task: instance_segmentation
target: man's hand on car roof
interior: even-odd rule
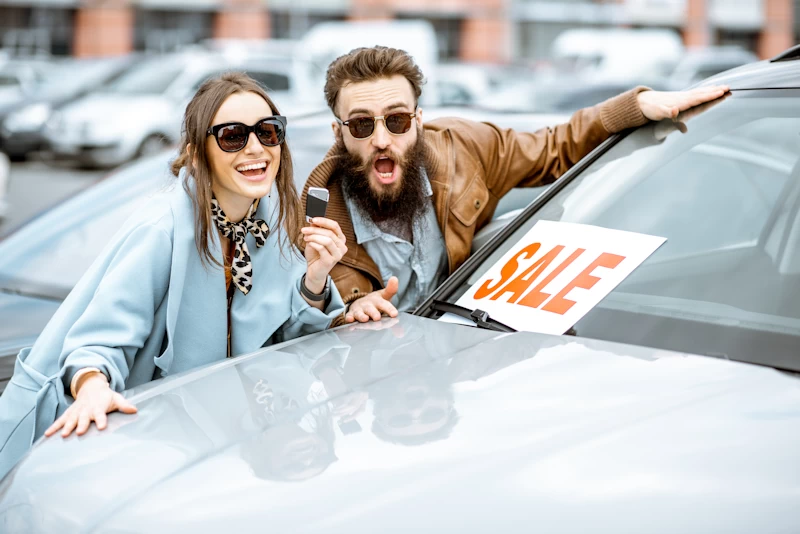
[[[729,91],[729,87],[724,85],[699,88],[687,91],[668,92],[656,91],[643,91],[637,95],[639,105],[642,112],[647,119],[654,121],[659,121],[665,119],[676,119],[681,112],[702,104],[718,99]]]

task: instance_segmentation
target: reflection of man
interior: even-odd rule
[[[372,431],[381,440],[404,445],[416,445],[447,438],[457,423],[458,419],[447,362],[437,361],[415,372],[401,374],[391,378],[371,388],[371,397],[374,402],[374,416]]]
[[[344,381],[350,384],[370,384],[367,388],[372,401],[374,418],[371,430],[381,440],[396,444],[411,446],[442,440],[449,437],[459,420],[452,384],[462,381],[475,380],[535,355],[535,351],[521,351],[516,341],[483,330],[461,327],[446,330],[425,328],[423,319],[409,317],[407,321],[392,325],[386,322],[354,326],[354,343],[344,371]],[[347,343],[351,336],[348,330],[340,330],[336,332],[343,343]]]
[[[346,320],[363,322],[415,308],[436,286],[467,259],[475,232],[490,221],[500,198],[514,187],[531,187],[552,182],[613,133],[654,120],[677,116],[679,111],[722,96],[728,88],[724,87],[677,93],[648,91],[640,87],[596,106],[576,112],[568,123],[534,133],[515,132],[487,124],[452,118],[433,121],[423,128],[422,111],[417,105],[424,75],[404,51],[381,47],[357,49],[333,62],[328,69],[325,91],[328,103],[337,120],[333,125],[337,143],[311,175],[305,185],[330,189],[328,215],[339,223],[348,240],[348,252],[331,273],[349,308]]]
[[[246,362],[237,366],[255,427],[262,431],[242,444],[242,454],[258,477],[273,480],[303,480],[320,474],[336,460],[334,449],[334,418],[337,405],[329,402],[331,396],[343,390],[341,375],[336,370],[341,369],[348,357],[349,347],[341,343],[335,334],[329,332],[318,336],[300,345],[292,345],[251,362]]]

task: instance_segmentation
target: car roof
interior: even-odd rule
[[[713,76],[699,83],[696,87],[724,84],[729,85],[732,90],[775,89],[800,88],[800,57],[789,56],[785,59],[780,59],[785,54],[789,54],[800,47],[796,47],[775,58],[745,65]]]

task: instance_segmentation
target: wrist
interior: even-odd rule
[[[102,371],[97,370],[93,370],[81,376],[75,381],[74,388],[75,399],[83,390],[91,389],[98,387],[109,387],[108,379]]]
[[[321,280],[317,280],[310,276],[307,272],[301,283],[305,285],[306,289],[313,293],[317,295],[321,295],[324,291],[326,287],[327,276]]]

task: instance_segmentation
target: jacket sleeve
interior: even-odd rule
[[[65,391],[69,391],[71,381],[76,372],[85,367],[96,367],[105,373],[113,390],[123,391],[137,351],[142,348],[153,330],[154,316],[168,289],[170,268],[172,259],[172,239],[164,229],[151,225],[144,225],[134,229],[111,251],[112,257],[87,307],[67,333],[59,360]]]
[[[486,184],[493,195],[499,199],[514,187],[530,187],[552,183],[576,163],[613,134],[629,128],[644,125],[647,121],[638,104],[637,95],[648,88],[638,87],[595,106],[576,111],[567,123],[532,133],[503,129],[489,123],[480,123],[471,128],[451,128],[454,136],[467,145],[471,153],[475,154],[486,173]]]
[[[335,319],[344,312],[344,304],[337,288],[329,275],[327,283],[331,290],[330,302],[324,311],[318,309],[312,306],[305,300],[300,292],[300,278],[295,284],[291,293],[291,316],[281,328],[279,340],[288,340],[312,333],[327,329]]]

